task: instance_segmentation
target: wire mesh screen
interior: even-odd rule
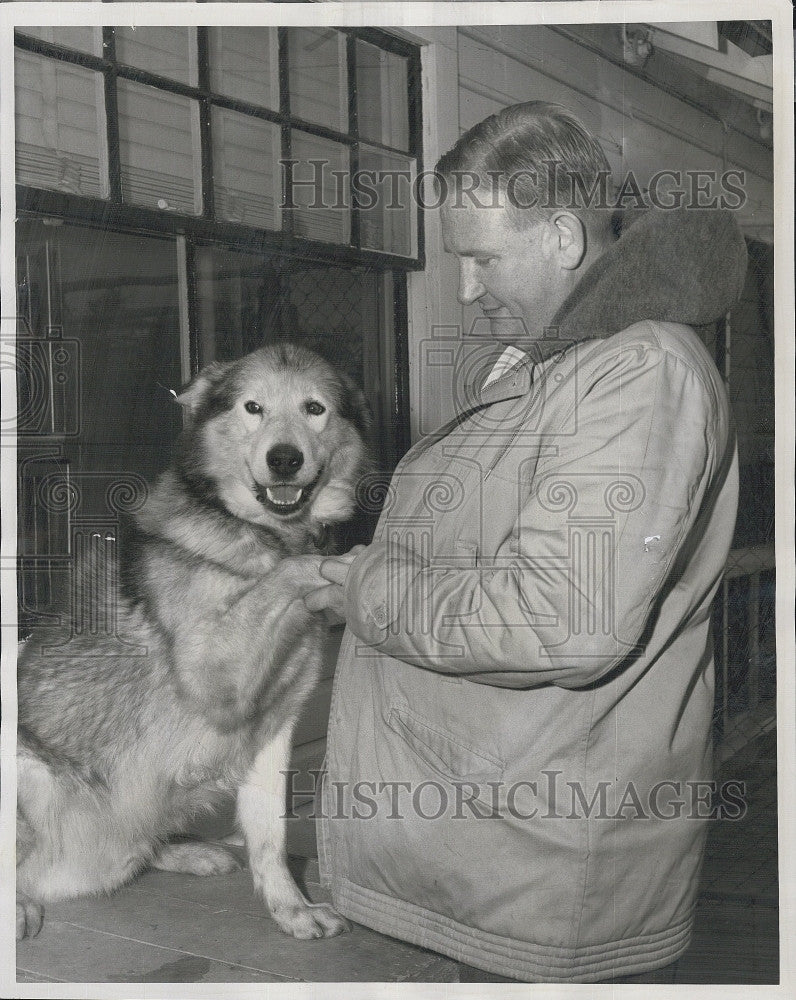
[[[365,314],[370,314],[376,326],[378,311],[376,291],[369,278],[360,272],[332,271],[325,267],[286,274],[283,283],[283,294],[286,301],[285,323],[278,335],[287,339],[297,339],[327,357],[363,386],[363,366],[366,353],[374,354],[378,345],[365,343],[362,326]]]

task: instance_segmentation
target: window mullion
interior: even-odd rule
[[[357,108],[356,77],[356,38],[348,34],[345,38],[346,44],[347,75],[348,87],[348,111],[349,131],[356,139],[349,152],[350,160],[349,195],[351,218],[350,240],[352,245],[356,247],[360,247],[360,217],[359,208],[354,193],[353,179],[358,175],[359,165],[358,119]]]
[[[423,155],[422,108],[422,85],[421,64],[419,51],[415,51],[409,56],[407,81],[408,91],[409,125],[409,155],[415,159],[417,175],[421,175],[424,169]],[[425,266],[425,224],[424,213],[418,204],[412,206],[416,228],[416,244],[413,255]]]
[[[117,74],[115,62],[115,41],[112,27],[103,27],[103,43],[104,57],[112,63],[104,71],[104,81],[108,182],[110,201],[118,203],[122,203],[121,167],[119,141],[119,126],[117,92]]]
[[[207,97],[203,96],[199,98],[200,112],[200,140],[201,176],[203,216],[212,220],[215,214],[213,153],[211,131],[211,113],[212,101]],[[197,36],[198,88],[204,96],[210,92],[210,78],[207,28],[197,27]]]
[[[188,244],[185,235],[177,234],[176,239],[177,273],[179,322],[180,368],[181,384],[186,385],[196,370],[194,345],[195,337],[191,322]]]
[[[289,119],[290,113],[288,48],[288,29],[281,26],[278,30],[278,67],[279,89],[279,109],[284,118],[284,122],[281,127],[281,153],[283,165],[292,158],[292,148],[291,127]],[[293,211],[287,205],[287,200],[284,196],[287,190],[287,185],[292,179],[292,166],[283,166],[275,193],[279,197],[281,205],[281,219],[282,231],[292,235],[295,227]]]

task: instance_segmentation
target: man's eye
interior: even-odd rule
[[[258,414],[263,412],[263,408],[260,404],[253,400],[245,401],[244,407],[247,412],[251,414]]]
[[[476,257],[475,261],[478,266],[483,267],[491,265],[494,260],[494,257]]]
[[[310,400],[305,405],[306,412],[311,415],[317,416],[321,415],[326,411],[326,407],[321,403],[314,400]]]

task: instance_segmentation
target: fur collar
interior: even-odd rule
[[[547,340],[535,343],[534,348],[541,348],[542,359],[534,349],[534,360],[541,360],[561,349],[562,343],[605,338],[644,319],[678,323],[696,327],[714,322],[726,313],[741,296],[747,264],[746,244],[732,212],[711,210],[650,210],[640,213],[636,219],[624,218],[622,235],[589,269],[554,317],[548,351]]]

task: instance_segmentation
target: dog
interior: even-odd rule
[[[306,901],[286,866],[285,778],[294,723],[319,674],[324,619],[307,611],[302,595],[325,582],[318,577],[325,530],[352,518],[357,484],[367,465],[368,410],[362,393],[353,382],[312,352],[291,343],[267,346],[241,359],[206,366],[177,399],[188,417],[171,466],[161,475],[134,521],[122,567],[117,636],[146,655],[112,655],[101,636],[73,636],[65,647],[43,649],[41,632],[25,642],[18,664],[17,938],[38,934],[46,901],[112,892],[147,867],[209,875],[238,867],[235,857],[219,844],[171,841],[195,815],[234,791],[254,884],[281,930],[300,939],[334,936],[349,926],[330,906]]]

